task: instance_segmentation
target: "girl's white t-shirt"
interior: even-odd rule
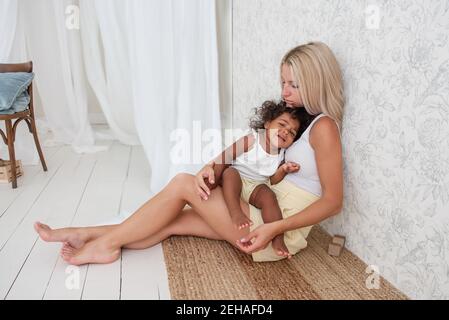
[[[255,141],[251,149],[237,157],[233,162],[232,167],[239,171],[242,178],[258,181],[265,181],[275,174],[282,160],[283,162],[285,150],[283,149],[277,154],[270,154],[266,152],[260,143],[260,135],[265,133],[260,133],[252,131],[253,136],[255,137]]]

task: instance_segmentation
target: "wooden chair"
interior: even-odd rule
[[[13,189],[17,188],[17,175],[15,163],[15,155],[14,144],[17,125],[23,120],[27,123],[30,132],[33,136],[43,169],[45,171],[47,171],[47,167],[45,161],[39,141],[35,121],[33,98],[33,89],[31,84],[28,89],[28,93],[30,97],[29,109],[9,115],[0,115],[0,120],[5,121],[6,134],[0,128],[0,135],[2,136],[3,140],[8,147],[10,162],[11,160],[12,184]],[[19,72],[27,72],[29,73],[33,71],[33,65],[31,61],[26,63],[16,64],[0,64],[0,73]]]

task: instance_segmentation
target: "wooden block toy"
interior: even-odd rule
[[[332,243],[340,245],[342,247],[346,246],[345,245],[346,238],[343,236],[339,235],[335,235],[332,240]]]
[[[328,253],[329,255],[337,257],[340,256],[343,249],[343,247],[338,244],[332,243],[329,244]]]
[[[331,243],[329,244],[328,253],[329,255],[337,257],[341,255],[341,251],[342,252],[345,245],[346,239],[344,236],[339,235],[335,235],[332,239]]]
[[[10,161],[0,160],[0,183],[10,183],[12,180],[11,163]],[[16,176],[19,177],[23,175],[23,169],[22,164],[20,160],[16,160]]]

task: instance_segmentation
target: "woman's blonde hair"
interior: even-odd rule
[[[316,115],[322,113],[330,117],[335,120],[340,128],[342,124],[344,102],[343,83],[341,69],[334,54],[326,44],[319,42],[312,42],[292,49],[283,57],[281,65],[281,71],[284,64],[291,68],[292,74],[299,87],[300,95],[306,109],[309,114]]]

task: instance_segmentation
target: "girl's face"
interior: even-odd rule
[[[270,145],[274,148],[280,148],[285,149],[292,145],[300,126],[299,120],[293,119],[289,113],[283,113],[282,115],[275,119],[265,124],[268,134],[268,138]]]
[[[292,73],[290,66],[284,64],[281,71],[282,95],[283,100],[290,106],[295,108],[304,106],[299,90],[299,84],[295,80]]]

